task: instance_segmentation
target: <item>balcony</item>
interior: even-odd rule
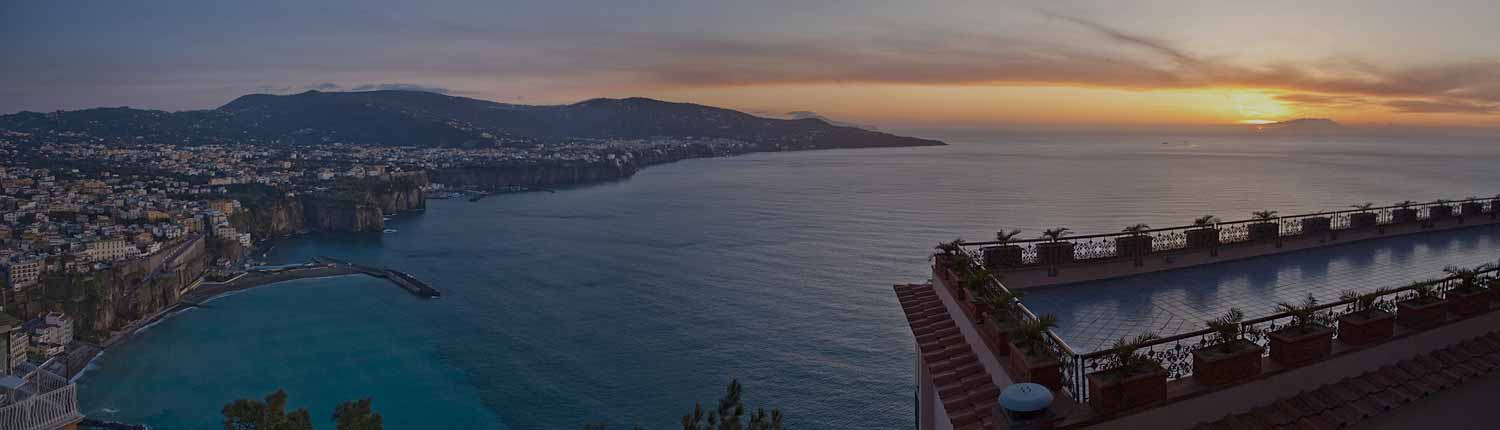
[[[80,421],[84,418],[78,411],[76,397],[76,385],[63,377],[43,369],[29,365],[22,365],[17,370],[17,375],[0,376],[0,429],[13,430],[48,430],[65,428]]]

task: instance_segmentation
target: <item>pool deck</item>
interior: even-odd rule
[[[1278,302],[1299,302],[1310,293],[1322,302],[1336,301],[1343,290],[1369,291],[1381,287],[1395,287],[1439,276],[1446,265],[1472,266],[1493,262],[1500,256],[1500,226],[1491,225],[1363,241],[1240,260],[1105,280],[1027,289],[1023,302],[1036,313],[1056,315],[1059,321],[1058,333],[1080,352],[1103,349],[1116,339],[1149,331],[1164,336],[1201,329],[1204,323],[1236,306],[1252,317],[1273,314]]]

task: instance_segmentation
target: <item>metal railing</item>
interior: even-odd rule
[[[1269,238],[1253,237],[1258,225],[1273,224],[1277,230],[1273,238],[1293,237],[1303,234],[1304,225],[1327,223],[1329,232],[1412,223],[1423,223],[1433,220],[1433,208],[1447,207],[1439,212],[1439,216],[1466,217],[1485,215],[1495,218],[1499,214],[1500,196],[1492,198],[1471,198],[1456,200],[1440,200],[1423,203],[1402,204],[1364,209],[1350,209],[1264,218],[1217,222],[1201,225],[1190,225],[1144,230],[1133,233],[1118,233],[1065,236],[1055,240],[1045,238],[1021,240],[966,242],[963,247],[978,249],[999,246],[1015,246],[1021,248],[1019,267],[1054,264],[1058,262],[1044,262],[1038,245],[1057,242],[1071,244],[1071,261],[1088,261],[1121,257],[1118,239],[1136,237],[1150,237],[1150,253],[1189,249],[1190,230],[1217,230],[1216,240],[1205,246],[1214,247]],[[1375,225],[1357,225],[1356,216],[1366,213],[1375,214]]]
[[[0,389],[0,396],[4,396],[0,408],[0,429],[13,430],[47,430],[58,429],[81,420],[83,416],[78,412],[75,384],[60,376],[39,368],[24,365],[19,369],[26,372],[22,384],[14,389]]]
[[[1084,353],[1075,350],[1055,330],[1048,330],[1044,345],[1060,364],[1063,391],[1073,400],[1085,404],[1089,398],[1087,375],[1107,370],[1113,351],[1108,349]],[[1137,351],[1159,362],[1167,371],[1169,380],[1181,379],[1193,375],[1193,352],[1213,345],[1215,332],[1209,328],[1160,338],[1137,345]],[[1463,282],[1463,276],[1450,276],[1444,278],[1420,282],[1379,292],[1375,307],[1395,309],[1395,303],[1414,298],[1416,289],[1430,286],[1440,298],[1446,299],[1449,293]],[[1245,339],[1263,347],[1263,355],[1270,355],[1269,333],[1287,327],[1295,316],[1290,311],[1241,321],[1240,327]],[[1337,301],[1320,304],[1312,308],[1313,313],[1331,322],[1356,311],[1355,299],[1342,299]],[[1017,300],[1012,305],[1017,317],[1022,320],[1037,320],[1039,315]],[[1500,267],[1489,267],[1476,273],[1476,279],[1482,284],[1500,278]],[[963,250],[972,271],[981,269],[979,257],[973,250]],[[1005,293],[1013,293],[992,274],[987,286]],[[1334,339],[1338,338],[1338,323],[1330,323]]]

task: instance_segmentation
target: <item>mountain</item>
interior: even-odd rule
[[[336,142],[408,146],[469,147],[556,142],[585,139],[694,138],[726,138],[750,142],[771,149],[807,149],[944,145],[939,141],[900,136],[831,124],[821,119],[771,119],[716,107],[641,98],[595,99],[567,105],[516,105],[426,92],[389,90],[358,92],[307,92],[291,95],[244,95],[217,109],[175,112],[121,108],[104,108],[48,113],[24,112],[0,117],[0,130],[28,133],[57,134],[79,133],[106,139],[136,139],[167,143],[284,143],[308,144]]]

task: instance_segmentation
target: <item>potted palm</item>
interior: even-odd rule
[[[1341,296],[1341,300],[1350,302],[1351,311],[1338,318],[1338,338],[1340,342],[1353,346],[1358,346],[1376,343],[1389,338],[1393,335],[1396,316],[1393,312],[1394,308],[1389,302],[1380,299],[1391,291],[1387,287],[1361,294],[1353,291],[1346,291]]]
[[[1350,214],[1350,220],[1349,229],[1362,229],[1373,228],[1378,225],[1378,215],[1370,210],[1374,207],[1374,203],[1361,203],[1363,204],[1351,205],[1352,208],[1360,210],[1358,212]]]
[[[1447,292],[1447,300],[1451,310],[1456,316],[1465,317],[1489,311],[1491,298],[1485,286],[1481,283],[1480,274],[1490,269],[1490,265],[1483,265],[1473,268],[1463,268],[1456,266],[1444,267],[1444,271],[1459,283]]]
[[[1132,338],[1121,338],[1114,343],[1105,359],[1103,370],[1088,375],[1089,403],[1098,414],[1109,415],[1119,411],[1157,402],[1166,398],[1168,373],[1159,360],[1139,350],[1147,344],[1158,339],[1155,334],[1145,333]]]
[[[1017,382],[1030,382],[1039,384],[1058,391],[1062,386],[1060,364],[1055,352],[1050,348],[1047,338],[1051,329],[1057,325],[1056,317],[1052,315],[1042,315],[1035,319],[1026,319],[1018,322],[1009,345],[1009,365],[1012,375]]]
[[[1478,197],[1470,196],[1461,203],[1459,207],[1461,216],[1465,218],[1471,218],[1478,217],[1483,213],[1484,204]]]
[[[1022,257],[1023,253],[1022,246],[1010,244],[1022,231],[1018,229],[1004,230],[996,233],[996,245],[990,246],[983,249],[983,258],[986,266],[994,270],[998,270],[1004,267],[1013,267],[1022,265]]]
[[[976,299],[984,303],[989,310],[988,314],[991,324],[980,324],[978,329],[996,355],[1007,355],[1009,351],[1009,343],[1021,320],[1021,313],[1018,307],[1019,300],[1022,294],[1018,292],[1008,291],[997,288],[991,288],[983,291]]]
[[[1139,257],[1147,255],[1152,252],[1153,237],[1145,233],[1151,229],[1147,224],[1136,224],[1123,229],[1122,232],[1129,235],[1115,239],[1116,255],[1120,257]]]
[[[1261,372],[1264,347],[1245,339],[1247,329],[1241,326],[1244,316],[1243,312],[1236,308],[1231,308],[1226,314],[1206,323],[1211,332],[1205,340],[1205,347],[1192,351],[1195,380],[1207,385],[1222,385],[1253,377]]]
[[[933,255],[935,262],[935,268],[939,277],[943,278],[946,284],[951,286],[959,280],[957,274],[964,272],[969,264],[969,259],[963,248],[965,242],[962,238],[947,242],[941,242],[933,248],[938,252]]]
[[[1193,228],[1186,231],[1186,242],[1188,248],[1207,248],[1216,247],[1219,243],[1219,229],[1215,226],[1220,220],[1215,216],[1209,214],[1194,220]]]
[[[1249,240],[1254,241],[1274,239],[1279,238],[1279,223],[1275,222],[1277,217],[1278,212],[1267,210],[1265,211],[1256,211],[1252,213],[1252,219],[1257,221],[1248,225]]]
[[[962,283],[962,290],[961,303],[966,304],[965,309],[972,321],[982,324],[984,315],[989,311],[988,302],[980,298],[995,288],[991,283],[991,272],[983,266],[973,266],[965,273]]]
[[[1428,207],[1428,221],[1431,223],[1445,220],[1451,218],[1453,215],[1453,207],[1449,205],[1449,200],[1440,199],[1433,202],[1434,205]]]
[[[1488,211],[1490,218],[1494,219],[1500,216],[1500,195],[1497,195],[1491,199],[1488,205]]]
[[[1297,366],[1321,359],[1330,355],[1334,329],[1328,326],[1328,317],[1318,312],[1318,300],[1310,294],[1299,305],[1285,302],[1278,304],[1279,309],[1293,318],[1287,326],[1269,333],[1270,356],[1273,361],[1284,366]]]
[[[1431,281],[1415,283],[1411,285],[1411,298],[1397,303],[1397,323],[1405,327],[1416,329],[1424,329],[1439,324],[1445,320],[1447,309],[1447,301],[1440,298]]]
[[[1417,221],[1418,210],[1410,207],[1416,202],[1414,202],[1409,200],[1395,203],[1396,209],[1392,209],[1392,224],[1408,223]]]
[[[1065,227],[1060,227],[1046,230],[1045,229],[1041,237],[1049,241],[1036,244],[1039,263],[1043,265],[1054,265],[1071,263],[1074,258],[1074,243],[1060,240],[1071,230]]]

